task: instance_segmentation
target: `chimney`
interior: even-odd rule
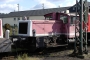
[[[68,14],[69,14],[69,10],[66,10],[65,13]]]

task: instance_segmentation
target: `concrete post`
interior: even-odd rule
[[[8,39],[9,39],[9,36],[10,30],[7,29],[5,32],[5,38]]]

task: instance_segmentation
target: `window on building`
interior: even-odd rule
[[[23,18],[22,16],[22,20],[29,20],[29,17],[24,16]]]
[[[77,7],[78,10],[80,10],[80,7]]]
[[[75,7],[73,7],[73,10],[75,10]]]
[[[29,20],[29,17],[27,17],[27,20]]]
[[[14,22],[16,19],[17,18],[14,18]]]
[[[77,7],[75,6],[74,5],[73,10],[76,10]]]
[[[20,17],[18,17],[17,20],[20,20]]]

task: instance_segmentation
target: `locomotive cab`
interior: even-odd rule
[[[72,42],[71,38],[72,39],[74,36],[75,38],[75,16],[69,16],[69,15],[65,13],[61,13],[55,12],[57,13],[51,13],[53,14],[49,13],[51,14],[47,14],[46,13],[45,18],[47,18],[47,16],[52,16],[53,20],[54,18],[56,22],[61,22],[60,25],[61,23],[60,27],[57,27],[60,28],[61,33],[60,31],[60,37],[62,40],[66,40],[70,42]],[[51,20],[50,18],[49,20]]]

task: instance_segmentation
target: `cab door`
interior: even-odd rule
[[[69,38],[75,38],[75,33],[76,33],[77,36],[79,36],[79,33],[78,30],[79,30],[79,17],[77,17],[77,19],[76,19],[76,16],[70,16],[70,25],[69,25],[69,33],[68,33]],[[75,24],[76,24],[76,27],[75,27]],[[76,32],[75,32],[75,29],[76,29]],[[77,33],[76,33],[77,32]]]
[[[69,28],[69,16],[65,14],[60,14],[60,20],[62,20],[63,21],[62,26],[62,34],[67,35],[69,30],[68,26]]]

